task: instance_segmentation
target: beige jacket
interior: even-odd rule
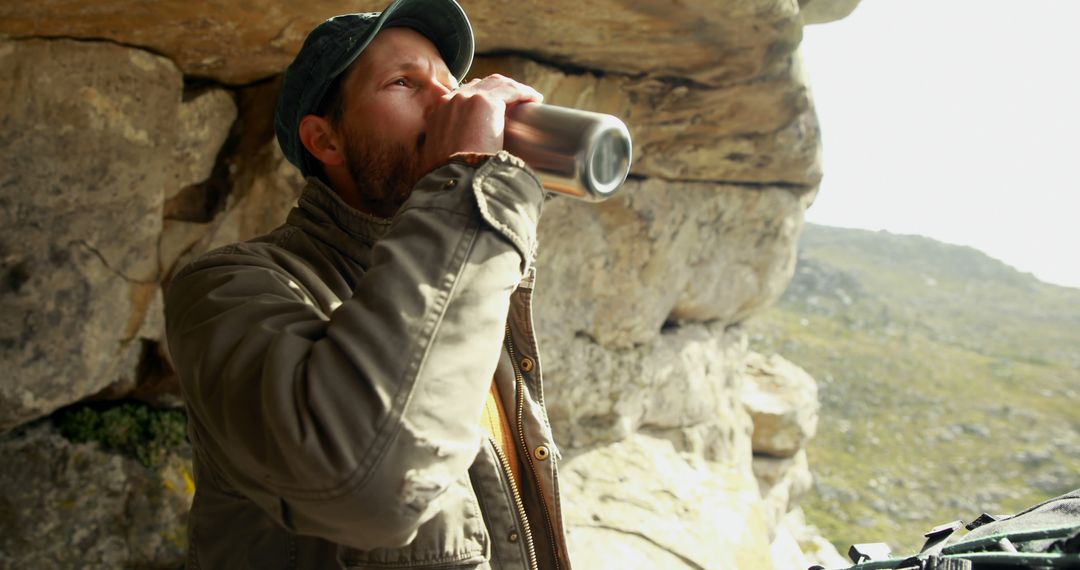
[[[265,237],[213,251],[184,268],[171,282],[166,296],[167,336],[188,408],[197,488],[189,522],[190,568],[477,568],[482,569],[569,568],[559,504],[555,448],[543,404],[539,358],[531,320],[532,262],[544,193],[534,175],[518,159],[504,152],[475,167],[457,159],[427,175],[392,221],[373,218],[350,208],[317,179],[311,179],[286,223]],[[482,432],[478,420],[494,375],[503,398],[524,468],[520,488],[507,475],[506,458]]]

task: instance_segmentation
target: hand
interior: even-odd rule
[[[452,155],[459,152],[495,153],[503,149],[506,109],[523,102],[542,102],[544,96],[533,88],[503,76],[496,74],[480,79],[474,79],[461,85],[458,89],[442,96],[440,103],[426,117],[427,125],[421,159],[428,167],[433,168],[444,162]]]

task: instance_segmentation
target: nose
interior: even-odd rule
[[[429,114],[445,102],[444,96],[454,91],[436,79],[430,79],[425,87],[425,116]]]
[[[440,81],[433,79],[431,82],[433,89],[438,92],[439,97],[451,92],[454,90],[444,84]]]

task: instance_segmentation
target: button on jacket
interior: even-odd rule
[[[167,336],[188,409],[197,488],[189,520],[189,568],[556,568],[569,570],[558,497],[555,446],[543,406],[540,360],[532,327],[531,299],[537,224],[545,193],[521,160],[503,152],[477,165],[455,159],[424,177],[393,220],[377,219],[352,209],[317,179],[311,178],[285,224],[266,236],[210,252],[183,269],[171,282],[166,296]],[[508,476],[504,453],[481,430],[479,418],[494,377],[508,415],[522,469],[520,485]]]

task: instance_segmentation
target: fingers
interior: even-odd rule
[[[499,99],[508,106],[519,103],[528,102],[540,102],[544,99],[542,94],[530,86],[523,84],[512,79],[498,74],[493,74],[481,79],[475,78],[463,84],[455,91],[446,96],[451,98],[458,94],[467,96],[477,94],[482,94]]]
[[[480,79],[474,79],[461,84],[455,91],[441,95],[441,101],[430,109],[425,118],[427,124],[422,160],[432,165],[438,164],[456,152],[494,153],[503,149],[506,108],[522,103],[543,101],[543,96],[533,88],[501,75],[491,75]]]

